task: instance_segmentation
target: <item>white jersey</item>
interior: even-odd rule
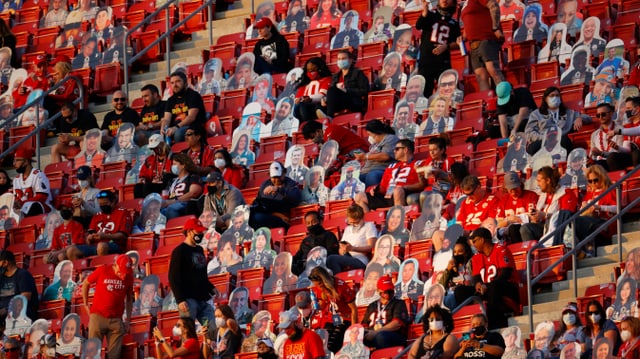
[[[35,195],[38,193],[45,193],[47,196],[46,204],[51,208],[51,199],[52,197],[50,189],[50,184],[48,179],[44,173],[38,169],[33,168],[27,178],[23,180],[23,176],[19,174],[13,179],[13,190],[15,194],[15,198],[19,200],[25,204],[34,201]]]

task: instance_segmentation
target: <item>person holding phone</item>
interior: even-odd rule
[[[488,332],[488,319],[486,315],[482,313],[474,314],[471,320],[471,332],[463,334],[463,339],[460,343],[460,347],[453,359],[464,358],[473,358],[500,359],[506,346],[504,340],[500,334],[496,332]]]
[[[163,335],[157,326],[153,330],[153,335],[155,340],[156,352],[156,359],[168,358],[198,359],[201,357],[200,346],[196,332],[194,320],[188,317],[179,318],[173,329],[173,335],[180,338],[180,346],[174,349],[165,339]]]

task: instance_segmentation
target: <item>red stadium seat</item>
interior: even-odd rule
[[[112,94],[115,90],[120,89],[123,82],[123,74],[119,63],[109,63],[111,64],[98,65],[95,69],[93,93],[99,96],[104,96]]]

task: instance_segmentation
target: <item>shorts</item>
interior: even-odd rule
[[[76,246],[82,253],[84,257],[94,256],[97,255],[97,245],[98,244],[94,245],[82,244],[84,245],[78,245]],[[109,250],[109,254],[115,254],[120,253],[120,248],[116,243],[112,242],[108,242]]]
[[[484,68],[486,62],[493,62],[494,68],[499,69],[500,67],[499,53],[500,53],[502,47],[500,42],[496,40],[481,40],[477,41],[472,41],[473,46],[471,46],[470,56],[470,60],[471,68],[474,70],[478,68]],[[479,46],[475,47],[475,43],[479,42]]]
[[[385,198],[383,194],[376,193],[373,197],[370,193],[366,193],[368,205],[369,209],[373,209],[391,207],[395,204],[393,198]]]

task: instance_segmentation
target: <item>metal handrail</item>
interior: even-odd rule
[[[166,52],[166,60],[167,77],[170,73],[171,64],[170,57],[171,48],[170,45],[170,36],[174,31],[200,12],[207,6],[209,41],[209,46],[213,45],[212,23],[213,17],[211,5],[215,5],[216,0],[207,0],[194,11],[176,24],[170,28],[170,6],[174,6],[177,0],[171,0],[166,3],[157,9],[125,33],[125,45],[131,35],[145,24],[149,23],[158,14],[163,10],[166,12],[165,21],[165,26],[168,30],[162,34],[146,47],[134,55],[131,59],[127,59],[127,51],[123,51],[123,59],[124,67],[123,71],[124,81],[124,87],[127,95],[129,91],[129,67],[138,59],[163,40],[165,40]]]
[[[0,159],[4,158],[33,136],[36,135],[36,145],[37,165],[39,169],[41,164],[40,159],[40,130],[46,127],[61,116],[59,112],[52,116],[42,123],[39,122],[39,114],[40,108],[39,101],[43,100],[48,95],[59,88],[65,83],[70,80],[75,81],[79,91],[79,97],[73,101],[74,105],[80,103],[80,109],[84,108],[84,101],[85,91],[81,79],[72,75],[68,75],[59,82],[49,89],[45,91],[38,97],[22,107],[20,110],[7,120],[7,123],[15,119],[30,108],[35,105],[37,118],[36,127],[32,132],[23,137],[14,144],[0,154]]]
[[[623,176],[622,178],[589,202],[586,206],[578,211],[565,221],[556,227],[555,231],[546,235],[535,245],[528,250],[526,256],[526,268],[527,290],[529,326],[532,333],[534,330],[533,315],[533,286],[537,283],[548,273],[571,256],[572,260],[573,282],[574,297],[578,297],[577,274],[577,259],[576,254],[581,248],[585,246],[603,230],[616,220],[617,225],[616,232],[617,239],[619,262],[622,262],[623,257],[622,252],[622,216],[630,210],[636,205],[640,203],[640,197],[627,204],[623,210],[622,205],[622,186],[623,182],[637,173],[640,169],[639,165],[631,171]],[[550,265],[534,278],[531,277],[532,271],[533,252],[543,246],[547,241],[555,236],[555,232],[565,230],[565,226],[572,224],[571,230],[573,231],[573,248],[559,259]],[[603,223],[594,231],[585,238],[581,239],[580,243],[576,243],[575,232],[575,220],[583,213],[615,189],[616,193],[616,199],[617,213],[609,219]]]

